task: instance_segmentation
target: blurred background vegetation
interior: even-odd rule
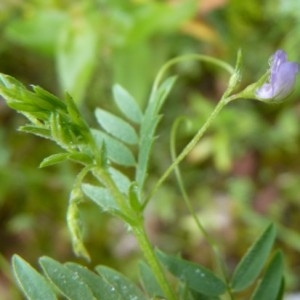
[[[255,81],[267,70],[269,57],[278,48],[285,49],[292,61],[300,61],[300,3],[296,0],[156,0],[2,0],[0,4],[0,72],[14,76],[25,84],[39,85],[62,97],[66,89],[73,97],[91,125],[95,125],[93,110],[99,106],[114,110],[111,99],[111,85],[118,82],[133,94],[143,108],[147,99],[152,82],[160,66],[170,58],[187,53],[200,53],[214,56],[234,64],[238,48],[243,50],[243,86]],[[187,189],[201,220],[220,243],[229,267],[234,266],[269,218],[277,222],[279,231],[278,242],[287,258],[287,286],[290,291],[300,290],[300,159],[300,87],[299,82],[294,94],[284,103],[272,105],[246,100],[240,100],[226,107],[204,138],[181,165]],[[57,147],[46,140],[16,132],[17,127],[25,122],[23,118],[5,106],[4,100],[0,103],[0,299],[21,299],[10,276],[9,260],[13,253],[17,253],[36,266],[37,258],[44,254],[62,261],[73,260],[85,263],[72,254],[65,218],[69,191],[78,167],[69,163],[38,170],[39,163],[45,156],[57,152]],[[205,120],[223,92],[229,77],[221,71],[208,65],[191,62],[178,64],[171,72],[179,75],[179,79],[164,108],[164,118],[159,129],[159,135],[153,154],[148,182],[149,189],[170,162],[169,147],[170,129],[175,118],[182,115],[190,120],[190,126],[182,126],[178,136],[178,150],[183,147]],[[184,257],[212,266],[209,250],[190,217],[179,193],[173,176],[164,184],[151,203],[146,216],[148,231],[154,244],[173,253],[181,251]],[[85,241],[92,256],[92,266],[100,263],[112,266],[134,277],[138,252],[135,242],[118,221],[100,213],[96,206],[87,202],[82,207]]]

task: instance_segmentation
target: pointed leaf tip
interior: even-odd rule
[[[274,224],[270,224],[262,234],[248,250],[238,265],[233,275],[232,283],[232,287],[234,291],[239,291],[251,285],[255,280],[261,271],[269,255],[276,237],[276,232]]]

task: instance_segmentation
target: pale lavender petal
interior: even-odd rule
[[[256,96],[261,99],[273,99],[277,100],[282,99],[289,95],[293,89],[297,73],[300,71],[298,63],[292,62],[287,61],[287,54],[282,50],[277,50],[270,60],[270,73],[269,82],[264,84],[256,90]]]

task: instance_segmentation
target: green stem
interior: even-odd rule
[[[179,166],[177,164],[174,170],[178,184],[182,195],[189,212],[194,220],[198,228],[211,248],[213,253],[213,258],[216,269],[225,282],[228,282],[226,269],[220,252],[216,242],[208,233],[200,221],[195,212],[192,206],[191,202],[184,186]],[[171,156],[173,160],[176,160],[176,145],[175,147],[176,135],[177,129],[179,124],[182,119],[179,119],[175,122],[171,132],[171,137],[170,146]],[[231,296],[230,290],[228,290],[228,294]]]
[[[206,55],[198,54],[189,54],[181,56],[172,59],[167,62],[160,70],[156,77],[153,85],[152,92],[151,94],[154,95],[157,90],[160,83],[163,77],[166,72],[171,66],[183,61],[190,60],[197,60],[207,62],[215,65],[222,68],[231,74],[233,74],[235,70],[232,66],[225,62],[216,58],[211,57]],[[152,97],[149,98],[152,99]]]
[[[141,249],[147,261],[155,276],[157,281],[165,295],[166,299],[171,300],[176,300],[176,297],[167,279],[159,261],[158,261],[152,246],[148,238],[142,223],[137,229],[137,227],[133,228],[133,231]]]
[[[144,255],[150,267],[155,275],[158,282],[167,300],[177,300],[172,290],[161,266],[157,259],[152,246],[148,238],[144,228],[142,215],[140,212],[138,213],[130,208],[127,203],[126,199],[116,186],[109,173],[105,170],[101,168],[96,168],[98,169],[94,169],[94,173],[95,177],[109,189],[113,196],[120,209],[122,214],[125,218],[123,220],[130,225],[133,232],[139,244],[140,248]]]
[[[223,107],[226,104],[230,101],[232,97],[226,98],[231,89],[228,89],[224,94],[222,98],[209,118],[198,132],[196,135],[184,149],[182,152],[172,164],[165,172],[156,184],[148,197],[144,200],[143,207],[144,209],[151,198],[171,172],[173,171],[177,164],[181,162],[197,143],[211,123],[215,117]],[[223,61],[209,56],[198,54],[188,54],[172,59],[165,64],[160,70],[158,74],[155,79],[151,92],[150,101],[153,101],[153,96],[156,92],[163,77],[166,72],[171,66],[183,61],[190,60],[197,60],[201,61],[208,62],[222,68],[231,74],[234,74],[235,70],[232,66]]]
[[[217,105],[213,111],[210,116],[196,134],[193,138],[185,147],[182,151],[168,168],[159,179],[150,193],[143,203],[143,207],[147,207],[146,206],[152,197],[154,195],[161,185],[176,167],[190,152],[196,145],[199,141],[212,122],[221,110],[227,103],[228,98],[222,98]]]

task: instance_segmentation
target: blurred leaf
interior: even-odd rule
[[[148,103],[144,117],[142,121],[140,132],[140,139],[139,148],[138,163],[135,177],[137,182],[140,189],[143,187],[147,174],[148,163],[149,161],[151,149],[155,138],[155,131],[160,119],[159,111],[176,80],[176,77],[168,77],[161,85],[151,96]]]
[[[12,258],[12,265],[15,276],[20,287],[25,295],[27,299],[34,300],[41,300],[39,299],[48,300],[53,300],[57,299],[55,293],[52,289],[50,285],[46,282],[45,278],[41,275],[25,261],[18,255],[14,255]]]
[[[252,296],[251,300],[259,300],[263,299],[274,300],[279,299],[278,296],[281,291],[281,285],[283,278],[283,256],[281,252],[277,251],[277,252],[272,259],[260,283]]]
[[[166,254],[158,250],[157,254],[159,259],[166,268],[175,276],[180,280],[184,282],[189,288],[195,291],[208,296],[217,296],[223,294],[226,290],[226,286],[224,282],[213,273],[209,270],[201,266],[185,260],[172,256]]]
[[[122,297],[117,299],[122,299],[126,300],[131,299],[146,300],[145,296],[142,293],[138,287],[126,277],[120,273],[110,268],[103,266],[97,266],[95,269],[106,282],[112,286],[112,287],[111,291],[115,292],[121,296]]]
[[[78,273],[74,272],[65,266],[54,260],[48,257],[43,257],[39,258],[39,262],[43,270],[47,277],[57,288],[67,299],[74,300],[81,300],[83,299],[88,300],[95,300],[95,299],[90,289],[86,283],[79,278]]]
[[[92,184],[82,184],[82,190],[86,196],[90,198],[93,202],[100,206],[103,211],[109,212],[113,212],[118,211],[118,207],[113,197],[109,191],[105,188],[100,187],[91,185]]]
[[[74,98],[76,103],[81,102],[84,96],[92,75],[97,64],[98,54],[97,56],[98,42],[97,32],[95,29],[95,25],[92,21],[91,16],[86,12],[82,11],[75,15],[77,17],[69,20],[69,21],[63,29],[58,44],[56,57],[59,76],[61,87],[63,91],[68,91]]]
[[[196,291],[191,291],[192,296],[193,300],[220,300],[220,297],[214,296],[208,296],[200,293],[194,292]]]
[[[135,164],[135,159],[131,151],[124,144],[101,131],[93,129],[92,133],[95,139],[97,145],[101,150],[101,148],[105,143],[107,153],[107,157],[114,162],[121,165],[128,166],[134,166]]]
[[[22,45],[30,49],[36,50],[40,53],[52,56],[56,49],[57,42],[60,31],[67,19],[66,14],[62,11],[48,9],[46,10],[39,9],[32,14],[28,14],[22,19],[16,19],[7,25],[5,31],[5,35],[10,39],[17,43]]]
[[[156,296],[158,296],[163,298],[164,293],[162,291],[152,271],[148,265],[143,261],[140,261],[139,264],[139,271],[142,282],[142,284],[148,296],[152,298]]]
[[[142,113],[137,103],[133,97],[122,87],[119,85],[114,85],[113,90],[114,99],[117,105],[123,114],[130,120],[134,122],[139,124],[141,121],[142,117]]]
[[[128,144],[132,144],[133,145],[138,143],[138,137],[134,128],[129,124],[123,120],[116,116],[104,110],[97,108],[95,112],[96,117],[98,122],[102,127],[102,128],[113,136],[124,142]]]
[[[198,1],[196,0],[186,0],[188,1],[177,2],[179,3],[159,2],[148,2],[144,5],[140,5],[138,9],[134,12],[135,25],[137,26],[132,26],[131,30],[128,34],[128,42],[133,43],[139,42],[157,32],[164,32],[173,31],[180,27],[185,21],[189,19],[196,14]]]
[[[219,132],[214,135],[213,141],[214,161],[216,166],[219,171],[224,172],[231,170],[232,162],[231,147],[229,143],[230,143],[230,136],[225,132],[220,130]]]
[[[263,267],[269,255],[273,245],[276,235],[274,224],[270,224],[263,233],[248,250],[247,252],[237,266],[234,272],[232,280],[232,288],[234,291],[238,291],[242,290],[252,284],[259,274]]]

